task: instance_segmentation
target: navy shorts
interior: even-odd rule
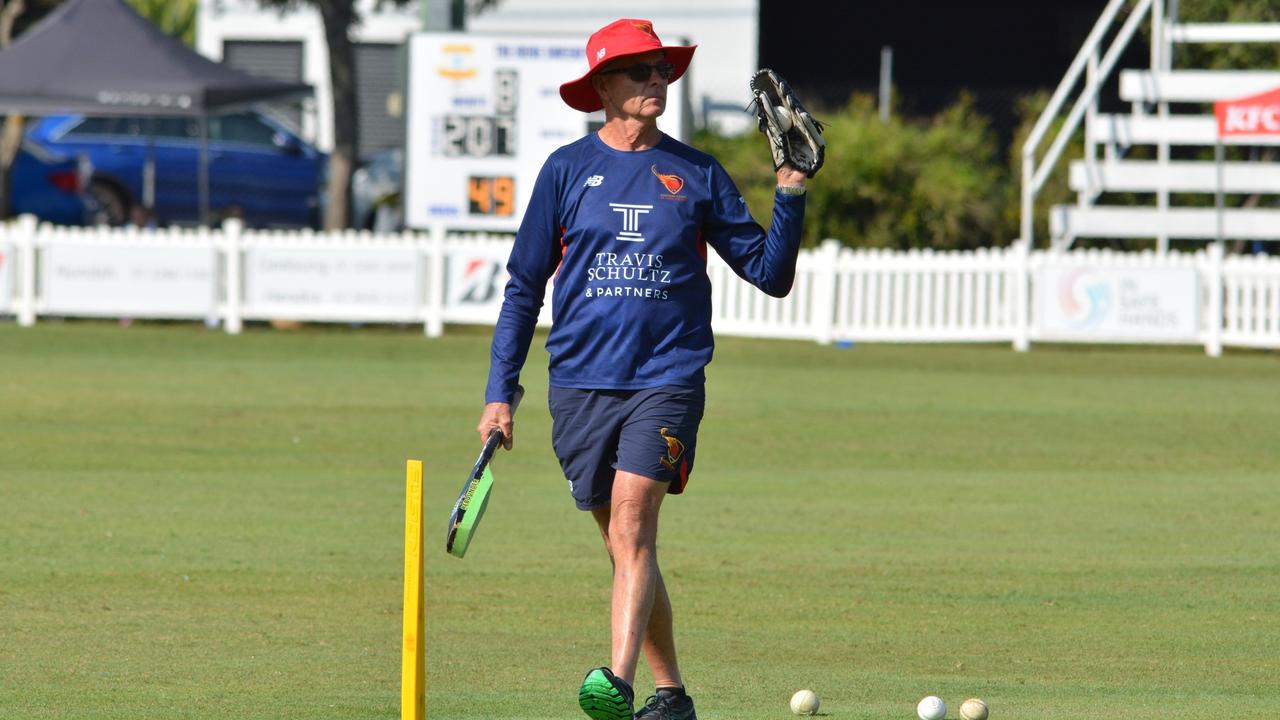
[[[640,390],[590,390],[553,387],[549,388],[549,406],[553,420],[552,436],[553,446],[578,509],[591,510],[609,505],[615,471],[625,471],[668,483],[670,494],[682,494],[694,463],[697,431],[704,411],[705,393],[702,387],[667,386]]]

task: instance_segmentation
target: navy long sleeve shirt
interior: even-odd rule
[[[705,270],[708,244],[741,276],[770,295],[783,297],[791,290],[802,232],[805,197],[776,193],[771,227],[767,234],[750,216],[747,205],[723,167],[715,159],[664,135],[655,148],[639,151],[612,150],[593,133],[552,153],[538,176],[508,263],[509,280],[493,340],[485,402],[510,402],[526,357],[548,280],[555,274],[551,329],[546,345],[550,355],[550,382],[552,386],[593,389],[639,389],[670,385],[700,385],[712,356],[711,285]]]

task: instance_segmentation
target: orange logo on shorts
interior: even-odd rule
[[[660,459],[661,463],[673,471],[675,470],[675,466],[681,457],[685,449],[683,444],[678,438],[668,435],[669,428],[664,427],[660,429],[660,434],[667,444],[667,451],[666,456]]]

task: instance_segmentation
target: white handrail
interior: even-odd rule
[[[1092,83],[1088,84],[1076,101],[1045,156],[1044,160],[1033,178],[1033,188],[1037,193],[1043,186],[1070,138],[1082,119],[1088,105],[1099,93],[1102,83],[1110,74],[1128,43],[1132,38],[1147,11],[1151,8],[1153,0],[1140,0],[1138,5],[1122,27],[1117,36],[1100,63],[1097,75]]]
[[[1065,76],[1059,84],[1024,145],[1024,154],[1038,146],[1053,119],[1057,116],[1071,89],[1075,87],[1084,71],[1089,57],[1101,43],[1103,36],[1110,27],[1119,11],[1130,0],[1111,0],[1090,33],[1081,49],[1069,67]]]
[[[1090,57],[1096,54],[1117,16],[1129,0],[1110,0],[1037,121],[1022,148],[1022,202],[1021,237],[1030,249],[1034,243],[1034,201],[1047,176],[1047,172],[1037,173],[1035,154],[1054,119],[1058,117],[1069,94],[1079,83],[1087,68]],[[1150,10],[1153,0],[1140,0],[1124,27],[1130,28],[1127,38],[1123,29],[1106,56],[1111,62],[1103,61],[1096,75],[1091,73],[1081,97],[1093,98],[1109,73],[1142,17]],[[1057,138],[1043,160],[1043,168],[1053,168],[1066,142],[1075,131],[1083,112],[1075,113],[1073,109],[1074,122],[1069,118],[1060,130]],[[1076,107],[1082,107],[1090,101],[1077,102]]]

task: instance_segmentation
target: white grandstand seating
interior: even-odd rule
[[[1280,25],[1272,24],[1232,23],[1228,24],[1200,23],[1167,24],[1166,29],[1170,41],[1180,43],[1242,43],[1246,42],[1267,43],[1280,42]]]
[[[1213,145],[1217,138],[1217,125],[1214,115],[1171,115],[1164,118],[1150,115],[1123,115],[1099,114],[1088,128],[1091,143],[1124,147],[1135,145],[1180,145],[1203,146]],[[1280,136],[1263,136],[1245,138],[1231,137],[1224,140],[1226,145],[1280,145]]]
[[[1250,70],[1228,71],[1203,70],[1162,72],[1127,70],[1120,74],[1120,99],[1132,102],[1155,103],[1177,102],[1198,103],[1249,96],[1280,87],[1280,72]]]
[[[1195,161],[1136,161],[1122,160],[1089,162],[1078,159],[1070,164],[1070,188],[1077,192],[1095,195],[1099,192],[1122,192],[1149,193],[1165,190],[1169,192],[1190,193],[1214,192],[1219,186],[1219,167],[1215,162]],[[1280,163],[1262,162],[1224,162],[1221,166],[1221,185],[1223,192],[1231,194],[1280,194]]]
[[[1218,212],[1213,208],[1173,207],[1162,210],[1157,207],[1139,207],[1097,205],[1086,207],[1060,205],[1053,208],[1050,218],[1050,231],[1056,237],[1065,236],[1068,232],[1077,237],[1113,238],[1117,239],[1166,236],[1192,240],[1216,240],[1218,228]],[[1275,240],[1280,233],[1280,209],[1270,208],[1240,209],[1231,208],[1224,211],[1222,217],[1224,237],[1246,240]]]
[[[1280,43],[1280,24],[1234,23],[1179,23],[1165,12],[1177,3],[1166,0],[1111,0],[1024,148],[1023,238],[1032,238],[1031,207],[1068,137],[1084,125],[1085,155],[1069,163],[1069,187],[1078,194],[1076,204],[1053,207],[1050,218],[1051,246],[1066,249],[1079,237],[1152,239],[1158,251],[1167,251],[1170,239],[1209,241],[1217,239],[1280,240],[1280,212],[1271,196],[1280,196],[1280,163],[1270,159],[1280,144],[1280,136],[1236,137],[1220,140],[1212,106],[1213,101],[1245,97],[1280,88],[1280,72],[1269,70],[1235,70],[1173,69],[1171,60],[1179,43]],[[1133,104],[1130,114],[1104,114],[1097,111],[1100,93],[1124,45],[1135,35],[1134,17],[1149,21],[1153,40],[1150,68],[1119,70],[1119,99]],[[1173,159],[1172,147],[1214,147],[1245,146],[1258,150],[1248,154],[1252,160]],[[1213,207],[1180,206],[1173,194],[1199,194],[1211,200],[1220,195],[1261,195],[1260,201],[1227,203],[1221,214]],[[1066,121],[1041,161],[1034,159],[1055,118],[1066,115]],[[1149,205],[1119,204],[1105,193],[1135,193],[1152,198]],[[1138,146],[1154,147],[1151,160],[1125,159]],[[1125,26],[1115,31],[1113,26],[1129,10]],[[1191,112],[1179,112],[1189,104],[1199,106]]]

